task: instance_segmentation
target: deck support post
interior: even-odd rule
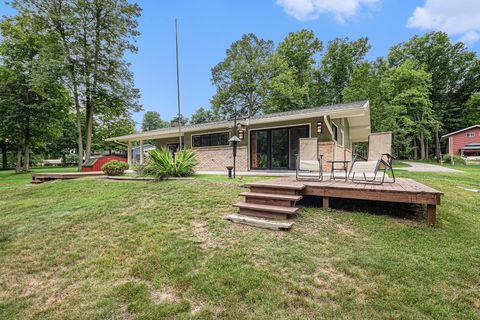
[[[436,205],[432,205],[428,204],[427,207],[427,219],[428,223],[430,226],[435,227],[436,223]]]
[[[130,170],[132,167],[132,142],[130,141],[128,141],[127,154],[127,159],[129,166]]]
[[[328,209],[329,207],[329,197],[325,197],[324,195],[323,200],[323,207],[324,209]]]
[[[142,139],[140,142],[140,164],[143,164],[144,162],[144,142]]]

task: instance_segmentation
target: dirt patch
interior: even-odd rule
[[[172,290],[162,289],[163,290],[154,289],[149,286],[150,298],[152,303],[155,304],[160,304],[165,302],[172,303],[178,302],[180,299]]]
[[[202,249],[214,249],[220,246],[220,244],[219,240],[214,237],[209,231],[206,223],[202,221],[193,221],[192,224],[192,231],[195,237],[197,238],[200,245]]]
[[[353,236],[355,233],[351,225],[350,225],[346,223],[341,223],[343,224],[337,224],[336,226],[339,233],[346,236]]]

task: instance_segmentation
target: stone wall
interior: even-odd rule
[[[196,148],[194,150],[197,156],[197,159],[199,163],[195,168],[196,171],[226,171],[226,166],[230,166],[233,165],[232,147],[227,147]],[[237,171],[248,171],[247,147],[243,147],[238,147],[237,150],[236,163],[236,167]]]

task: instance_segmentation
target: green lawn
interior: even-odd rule
[[[399,176],[410,177],[445,192],[438,214],[438,228],[427,227],[424,221],[363,213],[307,208],[302,209],[291,232],[277,232],[236,225],[223,220],[224,215],[235,212],[231,205],[239,199],[240,183],[254,178],[245,178],[234,181],[214,176],[198,176],[193,180],[176,180],[157,182],[112,181],[101,178],[88,178],[31,185],[29,174],[16,175],[7,171],[0,171],[0,319],[146,319],[179,318],[183,319],[238,318],[304,319],[308,318],[357,319],[480,319],[480,194],[461,190],[457,186],[480,187],[480,167],[467,167],[464,173],[421,174],[398,171]]]

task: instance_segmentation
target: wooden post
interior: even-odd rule
[[[130,141],[128,141],[127,154],[127,159],[130,169],[132,168],[132,142]]]
[[[436,205],[429,205],[431,204],[427,205],[427,220],[429,225],[433,227],[435,227],[436,223]]]
[[[144,142],[142,139],[140,142],[140,164],[143,164],[144,162]]]
[[[323,200],[323,207],[324,209],[328,209],[329,207],[329,197],[325,197],[324,195]]]

